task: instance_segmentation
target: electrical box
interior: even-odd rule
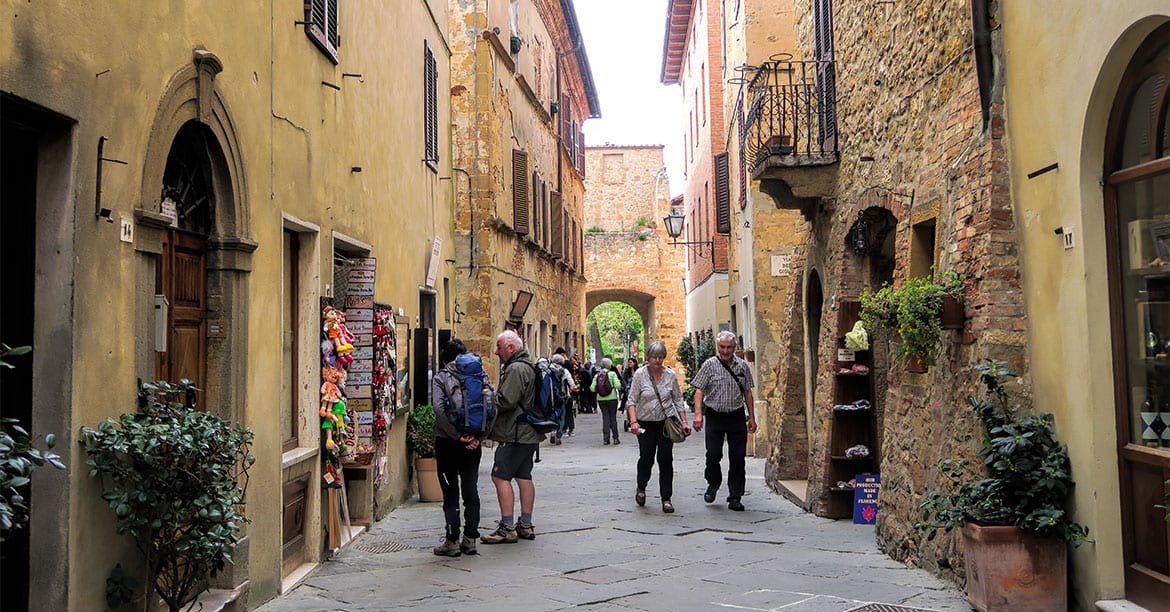
[[[154,315],[155,313],[154,334],[155,352],[163,353],[167,351],[168,324],[169,312],[169,302],[164,294],[155,294],[154,299]]]

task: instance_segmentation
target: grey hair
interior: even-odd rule
[[[497,339],[503,341],[505,346],[511,347],[516,350],[523,348],[523,341],[515,331],[511,330],[508,330],[500,333]]]
[[[611,359],[607,357],[602,359],[599,365],[602,369],[612,369],[613,363]]]
[[[728,330],[723,330],[718,333],[716,337],[717,342],[721,341],[730,340],[733,344],[733,345],[737,343],[737,339],[735,334]]]
[[[664,344],[659,341],[654,341],[646,348],[646,358],[665,358],[667,354],[667,350]]]
[[[559,365],[563,365],[565,362],[565,358],[563,354],[554,354],[552,358],[552,363]]]

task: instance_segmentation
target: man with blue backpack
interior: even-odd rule
[[[442,494],[446,528],[443,542],[432,551],[437,555],[453,557],[476,554],[476,541],[479,536],[480,504],[477,487],[482,450],[481,443],[489,433],[496,415],[496,398],[479,356],[468,352],[462,340],[452,339],[440,353],[441,368],[431,379],[431,392],[435,414],[435,455]],[[463,497],[464,521],[461,540],[459,506],[461,491]]]

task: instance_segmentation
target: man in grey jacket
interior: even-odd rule
[[[484,544],[515,543],[520,538],[535,540],[535,532],[531,521],[535,497],[535,487],[532,481],[532,471],[535,453],[543,436],[527,423],[520,420],[524,406],[531,406],[535,400],[536,384],[536,372],[535,367],[519,336],[509,329],[498,336],[496,353],[502,364],[499,386],[497,391],[498,413],[490,438],[500,443],[495,452],[492,475],[502,516],[496,530],[480,537]],[[520,520],[513,525],[515,494],[512,484],[515,479],[519,491],[521,514]]]

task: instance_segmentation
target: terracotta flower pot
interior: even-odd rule
[[[988,612],[1025,610],[1044,611],[1067,611],[1067,544],[1062,540],[1013,527],[997,526],[984,526],[968,523],[963,527],[962,534],[967,581],[966,590],[969,603],[978,610]]]
[[[929,369],[924,358],[920,356],[908,356],[906,363],[906,371],[912,373],[926,373]]]
[[[964,308],[962,302],[956,297],[945,293],[942,298],[941,325],[942,329],[955,330],[963,329],[965,318]]]
[[[420,501],[425,502],[437,502],[442,501],[442,491],[439,482],[436,459],[432,458],[415,458],[416,478],[418,483],[419,497]]]

